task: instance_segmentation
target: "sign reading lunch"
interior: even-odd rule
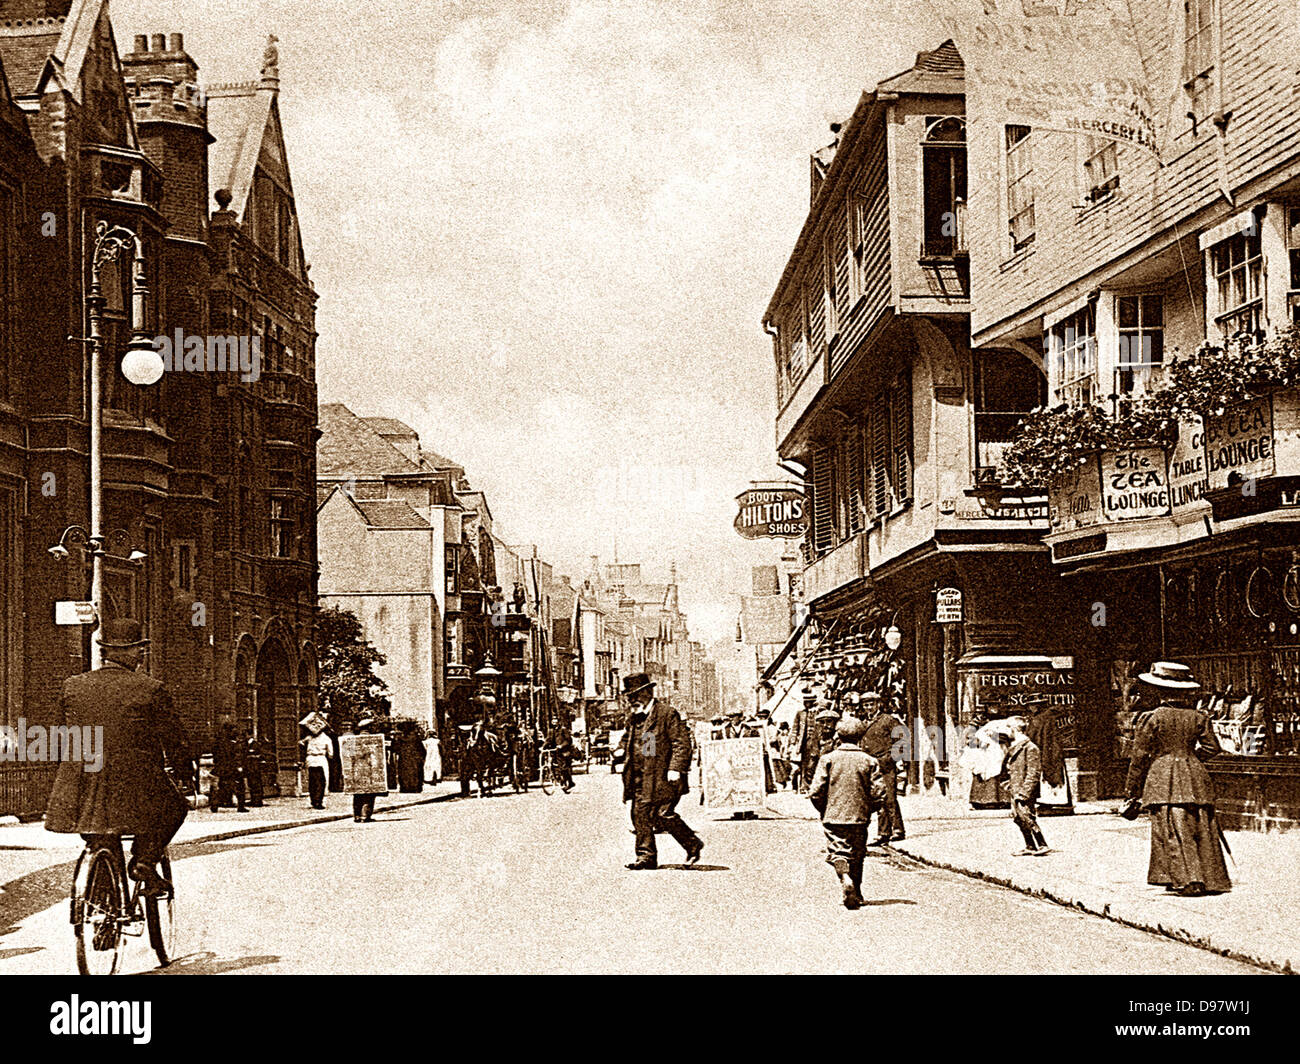
[[[1205,436],[1205,454],[1209,488],[1213,490],[1230,487],[1229,477],[1234,474],[1242,480],[1273,476],[1275,469],[1273,446],[1273,415],[1271,397],[1264,397],[1233,406],[1220,415],[1211,414],[1207,420]]]
[[[801,488],[789,487],[785,488],[754,488],[741,493],[737,498],[739,509],[734,525],[737,532],[745,539],[776,538],[800,538],[808,531],[807,500]]]
[[[1169,455],[1168,466],[1168,475],[1171,509],[1177,515],[1199,505],[1208,489],[1204,443],[1204,426],[1201,418],[1194,417],[1186,421],[1179,421],[1177,440]]]
[[[1101,456],[1101,478],[1103,508],[1106,518],[1113,521],[1148,517],[1167,516],[1170,512],[1170,501],[1165,452],[1160,448],[1148,447],[1103,452]]]

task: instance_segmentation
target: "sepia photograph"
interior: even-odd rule
[[[1283,1013],[1227,977],[1300,971],[1300,38],[1300,0],[416,0],[370,5],[317,0],[0,0],[0,987],[22,988],[41,1036],[148,1044],[248,1005],[243,982],[194,997],[165,975],[332,976],[949,976],[974,1011],[1031,996],[1044,1023],[1087,1011],[1080,1038],[1250,1040]],[[382,1001],[422,1010],[423,983],[399,980]],[[1081,975],[1098,1003],[1027,981]]]

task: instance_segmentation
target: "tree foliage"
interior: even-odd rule
[[[366,639],[359,619],[348,610],[335,606],[316,611],[316,641],[318,649],[319,709],[331,716],[335,725],[358,720],[365,715],[387,716],[390,706],[385,682],[374,673],[374,667],[386,664],[386,657]]]

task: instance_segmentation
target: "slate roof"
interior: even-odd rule
[[[417,473],[421,470],[371,428],[366,422],[341,403],[320,404],[318,411],[318,424],[322,434],[317,446],[318,475],[362,474],[373,475]]]
[[[383,500],[365,501],[353,500],[371,527],[386,528],[428,529],[431,525],[406,502],[401,500]]]
[[[221,188],[229,189],[233,197],[229,208],[242,218],[251,188],[257,163],[269,121],[275,93],[269,90],[263,91],[258,83],[252,82],[246,86],[210,88],[208,95],[208,129],[214,140],[209,149],[209,187],[213,195]],[[219,209],[214,197],[212,209]]]
[[[51,24],[47,33],[32,35],[18,35],[16,30],[0,21],[0,59],[3,63],[5,74],[14,95],[23,96],[35,93],[45,63],[58,43],[61,30],[61,20],[48,20]]]
[[[920,51],[912,69],[878,83],[876,92],[955,94],[964,93],[964,63],[953,41],[949,39],[932,51]]]

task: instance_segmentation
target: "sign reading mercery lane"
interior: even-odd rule
[[[739,509],[734,525],[737,532],[745,539],[776,538],[800,538],[808,531],[807,500],[802,489],[795,486],[785,487],[753,487],[739,494],[737,498]]]

